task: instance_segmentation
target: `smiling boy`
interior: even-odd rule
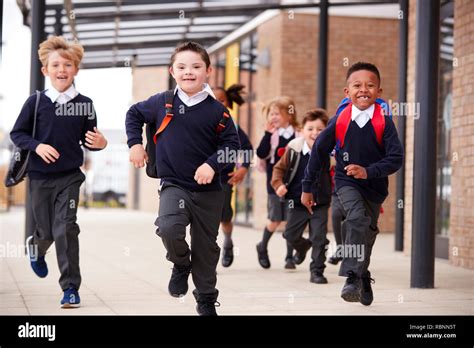
[[[106,147],[107,142],[104,136],[96,129],[97,121],[92,100],[76,91],[73,81],[79,70],[79,66],[83,56],[83,47],[75,43],[69,43],[62,37],[52,36],[40,44],[38,55],[43,66],[41,70],[51,83],[52,87],[39,94],[35,138],[32,137],[36,96],[30,96],[25,103],[17,120],[10,134],[12,140],[18,147],[32,151],[27,170],[29,180],[28,189],[36,225],[35,233],[27,240],[31,266],[36,275],[42,278],[47,276],[48,270],[45,258],[46,252],[53,242],[55,243],[58,264],[61,275],[59,282],[64,293],[61,302],[62,308],[80,307],[79,289],[81,281],[79,263],[79,242],[78,237],[80,230],[76,222],[80,187],[85,178],[80,168],[83,163],[83,152],[81,145],[92,151],[100,150]],[[33,247],[37,247],[38,255],[33,255]],[[73,110],[65,115],[64,110]]]
[[[161,182],[159,215],[156,220],[157,234],[161,237],[167,252],[167,259],[174,264],[168,287],[169,294],[175,297],[184,296],[188,290],[188,277],[191,272],[196,289],[193,293],[197,302],[197,310],[200,315],[216,315],[215,306],[218,296],[216,271],[220,250],[216,242],[224,197],[220,180],[220,171],[231,162],[219,160],[223,153],[237,153],[240,147],[236,128],[226,108],[215,99],[206,80],[211,72],[210,59],[205,49],[199,44],[187,41],[176,48],[171,58],[169,71],[177,83],[173,103],[173,116],[167,127],[158,137],[156,143],[156,169]],[[165,108],[165,93],[158,93],[147,100],[133,105],[127,113],[126,122],[130,160],[136,168],[144,167],[147,156],[142,144],[142,128],[145,123],[154,123],[161,125],[166,113]],[[191,249],[185,240],[186,225],[190,225]],[[227,117],[226,127],[218,127],[223,117]]]
[[[351,102],[343,112],[331,119],[327,127],[321,134],[313,147],[303,182],[302,203],[311,211],[316,203],[311,192],[312,185],[316,182],[320,182],[320,173],[327,161],[327,155],[336,147],[336,170],[335,174],[336,194],[346,214],[344,225],[346,233],[345,244],[353,250],[359,250],[362,255],[345,255],[338,275],[348,277],[340,295],[347,302],[360,302],[365,305],[370,305],[374,299],[371,284],[373,280],[368,269],[372,250],[378,231],[377,223],[381,205],[388,194],[388,175],[395,173],[402,166],[403,150],[393,121],[385,115],[376,100],[382,93],[380,74],[375,65],[359,61],[348,69],[344,91],[345,95]]]
[[[296,264],[301,264],[304,260],[307,251],[312,247],[312,261],[310,265],[310,282],[318,284],[325,284],[328,280],[323,276],[326,246],[329,242],[326,237],[327,233],[328,211],[331,198],[331,182],[329,170],[329,159],[325,161],[325,166],[321,173],[321,183],[312,187],[313,196],[318,204],[310,215],[305,206],[301,204],[302,182],[304,172],[310,157],[310,153],[316,139],[325,128],[328,122],[328,117],[324,109],[314,109],[306,112],[302,122],[303,124],[302,137],[298,137],[290,141],[283,156],[274,166],[271,184],[279,197],[285,197],[289,208],[288,213],[287,224],[285,228],[284,237],[296,251],[294,258]],[[309,223],[309,239],[302,238],[303,232]]]

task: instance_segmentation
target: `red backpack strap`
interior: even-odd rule
[[[345,108],[339,115],[336,122],[336,149],[341,149],[344,145],[344,139],[351,120],[352,103],[349,103]]]
[[[375,108],[373,116],[371,121],[376,137],[378,143],[381,147],[383,144],[383,137],[385,125],[385,117],[383,111],[383,110],[379,104],[375,103]]]
[[[216,131],[218,134],[224,130],[226,126],[229,119],[230,119],[230,115],[228,113],[224,112],[223,111],[223,115],[217,127]]]
[[[154,135],[153,138],[154,143],[156,144],[158,135],[164,131],[165,129],[169,124],[172,119],[173,115],[173,105],[172,105],[174,97],[174,92],[173,90],[169,90],[165,92],[165,106],[166,114],[158,129],[157,130]]]

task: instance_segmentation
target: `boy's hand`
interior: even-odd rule
[[[47,163],[53,163],[58,159],[60,155],[57,150],[53,147],[49,145],[41,143],[36,147],[35,152]]]
[[[276,129],[276,127],[275,127],[273,122],[269,120],[269,122],[268,120],[265,126],[265,131],[266,131],[273,134]]]
[[[148,156],[142,144],[134,144],[130,149],[130,154],[129,158],[130,162],[132,162],[135,168],[139,168],[144,167],[145,163],[149,161]]]
[[[228,180],[228,184],[232,185],[236,185],[243,181],[248,171],[248,169],[244,167],[241,167],[235,171],[228,174],[231,178]]]
[[[365,168],[361,166],[353,164],[352,164],[350,165],[349,165],[344,168],[347,172],[346,174],[349,176],[352,176],[357,179],[367,179],[367,173]]]
[[[98,127],[94,127],[94,132],[90,131],[87,132],[85,136],[86,144],[89,148],[96,149],[103,149],[107,146],[107,141],[103,134],[96,128]]]
[[[197,183],[201,185],[204,184],[209,184],[211,183],[215,173],[211,166],[210,166],[206,163],[204,163],[196,170],[194,178]]]
[[[287,187],[285,185],[281,185],[277,188],[276,193],[279,197],[284,197],[288,191]]]
[[[308,210],[310,214],[314,214],[313,213],[312,207],[317,204],[314,201],[313,194],[311,193],[302,192],[301,198],[301,202]]]

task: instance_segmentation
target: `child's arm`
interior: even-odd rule
[[[32,133],[34,120],[34,103],[37,101],[33,95],[25,102],[10,134],[11,139],[14,144],[22,149],[35,152],[47,163],[54,163],[59,158],[60,154],[55,148],[50,145],[41,143],[32,137]]]
[[[240,143],[240,148],[243,153],[243,159],[242,166],[233,172],[229,173],[230,178],[227,182],[232,185],[236,185],[240,183],[245,177],[251,164],[252,159],[253,155],[253,147],[248,137],[244,131],[239,127],[238,132]]]
[[[240,144],[235,125],[231,116],[224,129],[218,134],[218,144],[217,151],[214,153],[196,170],[194,178],[198,184],[207,184],[211,183],[216,172],[221,172],[224,167],[231,163],[225,154],[233,154],[234,162],[237,158],[237,153],[240,148]],[[226,109],[225,113],[229,113]]]
[[[32,137],[34,110],[35,97],[32,96],[27,100],[23,106],[10,134],[11,139],[14,144],[20,148],[26,150],[32,151],[34,152],[40,143]]]
[[[285,175],[289,168],[289,154],[290,150],[287,149],[284,154],[276,164],[274,165],[272,174],[271,185],[279,197],[284,197],[288,190],[283,181]]]
[[[369,179],[385,177],[394,173],[402,167],[403,163],[403,148],[399,139],[396,128],[392,120],[388,117],[386,117],[386,123],[383,138],[383,145],[386,153],[383,159],[366,167],[367,179]]]
[[[318,137],[312,148],[310,158],[306,168],[304,178],[302,181],[302,191],[301,201],[312,215],[312,207],[315,202],[312,193],[312,185],[317,181],[319,181],[319,177],[323,168],[329,164],[325,163],[330,160],[328,154],[334,149],[335,143],[335,128],[337,117],[333,117],[329,122],[327,127]]]
[[[104,149],[107,145],[107,141],[105,137],[97,128],[97,121],[95,109],[92,105],[93,114],[88,117],[85,123],[83,132],[82,137],[82,145],[90,151],[98,151]]]
[[[269,157],[271,149],[271,139],[274,132],[277,131],[273,123],[269,120],[266,124],[265,129],[265,133],[256,151],[258,157],[262,159],[265,159]]]
[[[130,149],[130,161],[134,164],[135,168],[143,167],[148,160],[148,158],[142,144],[143,142],[142,135],[144,123],[150,123],[155,121],[158,114],[158,95],[155,95],[146,100],[135,104],[131,106],[127,113],[125,122],[127,137],[127,143]]]

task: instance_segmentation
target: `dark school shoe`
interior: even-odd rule
[[[375,283],[375,281],[371,276],[370,272],[368,270],[361,278],[361,284],[360,301],[362,305],[369,306],[373,301],[373,293],[371,285],[373,283]]]
[[[341,296],[345,301],[350,302],[360,302],[360,279],[353,271],[349,271],[348,274],[345,284],[341,292]]]
[[[168,287],[169,294],[174,297],[178,297],[186,295],[188,288],[188,278],[191,271],[191,266],[181,266],[175,264],[173,267],[171,276]]]
[[[268,252],[266,248],[263,248],[261,241],[260,243],[258,243],[256,247],[258,255],[258,259],[259,263],[262,268],[267,269],[271,267],[270,261],[268,256]]]

